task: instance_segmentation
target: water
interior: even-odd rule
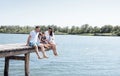
[[[49,54],[49,58],[47,59],[38,60],[35,53],[32,53],[30,57],[30,75],[33,76],[120,76],[120,50],[119,46],[120,42],[120,38],[118,37],[104,37],[90,36],[64,35],[57,35],[56,38],[57,47],[59,54],[59,56],[57,57],[53,56],[53,55],[52,51],[47,52],[48,56]],[[26,39],[28,35],[18,34],[0,34],[0,44],[15,43],[21,43],[26,42]],[[9,75],[12,76],[24,76],[24,62],[22,61],[17,61],[11,60],[10,63],[10,70]],[[0,60],[0,76],[3,76],[4,60],[2,57]]]

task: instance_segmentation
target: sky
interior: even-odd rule
[[[71,26],[75,25],[76,26],[80,26],[84,24],[88,24],[92,26],[101,26],[110,24],[111,25],[120,25],[120,0],[0,0],[0,25],[22,25],[20,26],[28,25],[32,26],[37,25],[52,25],[52,24],[60,26]]]

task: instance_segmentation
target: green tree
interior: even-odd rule
[[[100,33],[100,28],[96,26],[93,28],[93,33]]]
[[[88,33],[88,31],[89,25],[87,24],[85,24],[81,26],[81,33]]]
[[[101,33],[112,33],[113,27],[112,25],[106,25],[102,27],[101,28]]]

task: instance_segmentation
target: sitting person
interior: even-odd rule
[[[45,34],[44,32],[40,32],[38,38],[39,36],[40,44],[41,42],[44,46],[44,47],[49,49],[50,48],[50,44],[48,44],[48,40],[47,42]]]
[[[31,31],[29,36],[27,40],[27,44],[25,45],[30,46],[35,48],[36,55],[37,54],[39,60],[41,58],[38,51],[38,47],[40,47],[43,54],[44,59],[45,58],[48,58],[46,54],[45,49],[43,44],[38,42],[38,36],[40,31],[40,27],[38,25],[37,27],[36,25],[35,30]]]
[[[48,31],[45,32],[46,39],[52,48],[53,52],[55,56],[58,56],[58,54],[56,50],[56,45],[54,40],[55,38],[53,31],[54,30],[50,27],[49,26]]]

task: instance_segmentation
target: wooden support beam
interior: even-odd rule
[[[25,60],[25,57],[23,56],[11,56],[9,57],[8,58],[8,59],[17,60]]]
[[[8,57],[5,57],[5,61],[4,72],[4,76],[8,76],[9,70],[9,61]]]
[[[25,56],[25,76],[30,76],[29,63],[29,59],[30,61],[29,56],[30,58],[30,53],[26,53]]]
[[[19,55],[27,53],[34,52],[34,50],[30,49],[27,50],[25,49],[21,50],[17,50],[5,51],[0,51],[0,58],[5,57],[12,56]]]

